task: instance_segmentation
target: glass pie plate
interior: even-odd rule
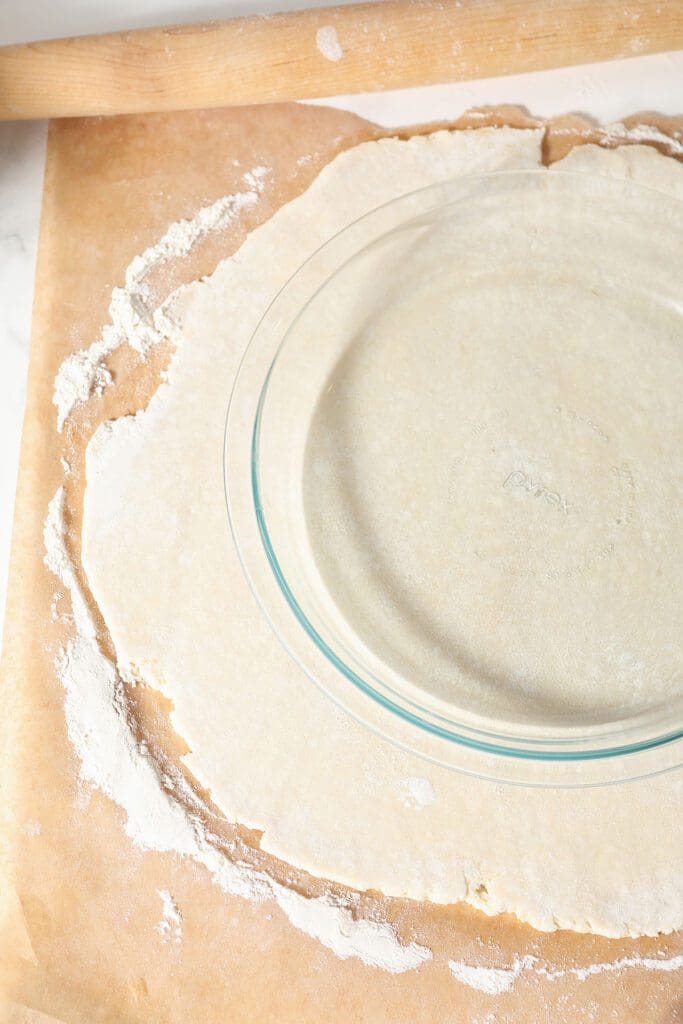
[[[231,527],[244,571],[276,634],[307,675],[345,710],[388,740],[444,766],[503,782],[555,786],[601,785],[667,771],[683,762],[683,672],[681,661],[683,366],[683,203],[633,182],[543,170],[458,178],[402,196],[352,223],[317,250],[288,282],[268,308],[244,356],[227,412],[224,479]]]

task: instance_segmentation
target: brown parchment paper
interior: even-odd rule
[[[21,456],[2,665],[0,908],[0,1021],[24,1024],[115,1022],[119,1024],[228,1024],[359,1022],[402,1024],[602,1024],[672,1024],[683,1019],[683,971],[664,973],[635,969],[548,981],[524,972],[508,994],[488,995],[456,981],[447,967],[449,958],[487,967],[504,967],[530,953],[553,967],[582,966],[630,957],[683,954],[683,934],[637,940],[612,940],[566,932],[538,933],[507,915],[489,918],[466,905],[443,907],[361,893],[357,913],[390,919],[403,941],[415,940],[433,949],[434,960],[400,976],[342,959],[294,928],[272,902],[255,904],[223,893],[197,863],[176,856],[141,851],[125,835],[122,811],[107,798],[78,784],[78,764],[66,734],[62,692],[53,661],[70,630],[68,598],[62,597],[51,612],[58,583],[43,565],[42,531],[48,503],[62,480],[61,455],[73,466],[67,489],[69,544],[78,563],[84,448],[98,422],[142,407],[153,392],[169,353],[160,347],[145,364],[124,346],[111,361],[117,384],[81,407],[58,436],[52,399],[54,375],[65,356],[94,340],[106,319],[110,293],[133,256],[157,240],[169,224],[242,185],[242,174],[258,163],[271,167],[271,187],[238,224],[206,240],[187,258],[167,268],[156,283],[160,293],[205,273],[239,245],[246,232],[299,192],[340,149],[386,133],[348,113],[318,107],[279,105],[215,111],[51,122],[36,285],[28,395]],[[160,759],[175,759],[184,747],[168,725],[168,705],[139,686],[129,697],[138,729]],[[305,894],[337,889],[260,853],[257,835],[214,819],[213,828],[243,856]],[[545,159],[550,162],[586,140],[616,145],[579,117],[567,117],[546,126]],[[449,126],[472,129],[490,123],[529,126],[539,123],[513,107],[467,114]],[[159,934],[160,889],[170,890],[182,914],[182,940]],[[683,128],[683,121],[640,114],[625,123],[648,123],[672,135]]]

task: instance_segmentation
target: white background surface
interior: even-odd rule
[[[342,97],[332,101],[380,123],[389,125],[455,117],[470,106],[492,103],[514,103],[526,106],[531,113],[543,117],[575,110],[605,123],[642,109],[671,113],[683,113],[683,51],[677,53],[450,86],[439,86],[357,97]],[[45,124],[0,124],[0,631],[3,620],[13,504],[25,386],[45,140]],[[310,0],[305,4],[283,0],[191,3],[186,0],[84,0],[29,0],[19,3],[0,0],[0,44],[37,39],[297,8],[303,6],[322,6],[325,0]]]

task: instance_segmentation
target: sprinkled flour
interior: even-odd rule
[[[106,356],[125,341],[143,355],[162,338],[154,321],[153,310],[150,306],[150,289],[145,280],[152,270],[171,259],[187,255],[196,243],[209,233],[223,229],[240,215],[243,210],[254,205],[264,186],[263,178],[269,173],[269,168],[257,166],[244,175],[249,190],[225,196],[203,208],[191,219],[176,221],[158,241],[133,259],[126,270],[124,287],[113,288],[109,309],[110,321],[103,329],[100,336],[88,348],[72,354],[63,362],[56,377],[53,402],[57,408],[57,426],[60,431],[73,408],[94,394],[100,394],[111,381],[111,375],[105,365]]]
[[[69,737],[80,759],[80,779],[99,788],[126,811],[126,833],[143,849],[174,852],[192,857],[207,868],[215,884],[229,894],[256,901],[274,899],[296,928],[315,938],[341,958],[356,957],[366,963],[396,974],[415,968],[432,957],[431,950],[414,942],[402,944],[389,923],[355,919],[351,909],[331,897],[307,898],[284,887],[265,874],[244,863],[234,862],[221,852],[199,820],[184,809],[165,788],[158,769],[146,750],[136,742],[127,722],[125,697],[120,678],[113,664],[100,652],[96,630],[65,544],[64,491],[61,487],[51,501],[44,529],[45,563],[70,592],[76,632],[58,657],[57,668],[66,690],[65,711]]]
[[[599,974],[618,972],[631,968],[652,971],[671,972],[683,968],[683,955],[666,958],[641,957],[635,956],[621,958],[615,961],[591,964],[584,967],[550,968],[533,955],[515,959],[509,967],[501,968],[490,968],[471,965],[461,961],[450,960],[448,964],[450,971],[456,979],[472,988],[490,995],[495,995],[510,991],[520,976],[525,972],[529,972],[548,981],[553,981],[570,976],[582,981]]]
[[[157,926],[157,930],[164,940],[171,938],[178,942],[182,939],[182,917],[176,903],[168,890],[157,890],[162,902],[162,917]]]
[[[666,146],[668,151],[673,155],[683,155],[683,142],[679,137],[667,135],[652,125],[641,124],[628,127],[619,121],[606,126],[603,137],[600,141],[601,146],[615,142],[619,143],[626,141],[634,143],[658,143]]]
[[[469,965],[463,962],[450,960],[448,965],[451,972],[456,979],[472,988],[490,995],[496,995],[510,990],[523,968],[521,961],[516,961],[511,968],[489,968]]]
[[[413,776],[405,779],[405,801],[410,805],[418,809],[422,809],[429,806],[435,802],[436,796],[434,789],[431,783],[428,779],[421,777]]]

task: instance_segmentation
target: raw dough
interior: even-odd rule
[[[487,129],[365,144],[338,157],[306,192],[249,237],[236,256],[225,261],[210,279],[181,290],[170,311],[183,327],[168,377],[144,413],[100,427],[88,450],[83,559],[90,587],[110,631],[122,673],[148,682],[173,699],[173,726],[191,747],[186,764],[228,817],[263,831],[262,847],[293,864],[355,887],[447,903],[466,899],[490,913],[510,910],[539,929],[568,928],[617,936],[671,931],[683,925],[683,832],[680,813],[683,773],[678,772],[615,789],[552,792],[501,787],[437,768],[386,744],[335,708],[288,658],[270,631],[245,582],[231,541],[223,496],[221,453],[226,402],[238,362],[262,310],[285,280],[318,245],[363,212],[405,191],[457,174],[540,164],[540,132]],[[640,147],[607,154],[586,146],[567,159],[574,170],[597,164],[603,173],[635,176],[683,197],[683,167]],[[418,804],[405,798],[415,782],[435,799]]]

